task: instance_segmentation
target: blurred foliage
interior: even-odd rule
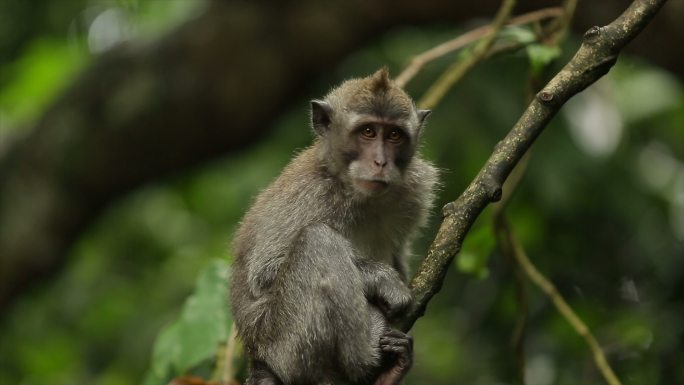
[[[58,92],[67,86],[75,75],[87,64],[91,56],[116,43],[136,39],[150,39],[161,34],[197,13],[206,4],[205,0],[72,0],[32,1],[0,0],[0,139],[6,130],[19,128],[40,113]],[[110,28],[113,23],[118,28]]]
[[[535,144],[527,171],[508,208],[508,216],[532,260],[547,275],[596,335],[624,384],[684,383],[684,253],[684,93],[680,80],[638,58],[622,57],[608,76],[569,102]],[[123,384],[154,383],[185,370],[200,371],[226,336],[228,317],[221,299],[227,266],[216,257],[228,262],[231,234],[253,196],[310,140],[305,99],[295,109],[279,119],[269,137],[257,146],[142,188],[110,206],[94,225],[78,240],[59,276],[24,294],[0,320],[0,384]],[[414,329],[416,362],[407,384],[506,384],[514,381],[514,357],[509,342],[518,312],[511,264],[496,252],[489,209],[476,223],[444,285]],[[0,0],[0,141],[9,131],[33,120],[91,59],[88,30],[98,15],[116,6],[118,20],[128,29],[119,38],[149,38],[191,16],[202,4],[181,0],[57,1],[29,2]],[[436,208],[456,198],[482,165],[495,144],[515,122],[524,107],[529,72],[560,53],[539,47],[495,58],[479,66],[451,91],[432,115],[424,139],[424,153],[443,170],[443,186]],[[579,339],[541,293],[528,284],[529,322],[525,341],[529,384],[601,384],[583,340]],[[370,72],[387,63],[395,75],[412,56],[463,31],[452,27],[397,28],[346,59],[328,79],[320,80],[311,97],[321,96],[336,81]],[[453,55],[431,64],[407,88],[417,97],[453,59]],[[426,249],[438,223],[437,214],[414,249],[419,256]],[[196,341],[184,341],[179,329],[206,323],[214,326],[197,328]],[[570,40],[556,63],[564,63],[579,43]],[[178,353],[191,348],[193,355]]]
[[[3,79],[0,100],[2,111],[0,116],[4,117],[0,129],[7,129],[18,126],[18,122],[25,121],[39,114],[55,96],[57,92],[66,86],[72,78],[83,66],[86,56],[83,52],[73,49],[63,40],[52,38],[40,38],[32,42],[23,55],[16,61],[4,67],[0,73],[0,79]]]
[[[152,366],[145,381],[145,385],[163,385],[168,383],[170,379],[185,373],[206,361],[213,362],[220,346],[226,343],[229,334],[230,318],[227,302],[229,271],[228,263],[224,260],[216,260],[201,272],[196,285],[196,292],[186,300],[180,318],[171,324],[166,326],[160,333],[155,344],[153,353]]]

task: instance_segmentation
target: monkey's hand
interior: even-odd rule
[[[377,294],[375,301],[380,310],[381,310],[389,322],[391,321],[396,317],[402,314],[409,306],[413,300],[411,293],[407,286],[402,281],[396,281],[389,285],[385,285],[378,288]]]
[[[378,307],[389,322],[390,321],[404,312],[413,301],[410,290],[400,277],[397,271],[390,267],[380,263],[372,265],[366,265],[364,272],[366,285],[365,292],[369,302]]]
[[[412,349],[413,347],[413,340],[411,336],[400,331],[392,329],[388,329],[380,339],[379,345],[384,357],[383,361],[385,368],[373,385],[395,385],[399,384],[412,365],[413,355]]]

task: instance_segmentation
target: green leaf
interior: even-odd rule
[[[549,46],[541,44],[532,44],[526,47],[526,51],[529,59],[530,60],[531,70],[534,74],[538,74],[553,60],[560,56],[561,52],[560,48],[557,46]]]
[[[142,383],[144,385],[166,385],[168,382],[165,377],[158,377],[152,370],[148,370]]]
[[[228,309],[228,286],[229,268],[228,263],[222,260],[215,260],[206,268],[202,271],[197,281],[195,291],[186,301],[179,319],[162,330],[158,337],[154,347],[151,372],[146,379],[146,384],[152,385],[158,383],[157,379],[165,379],[170,375],[176,375],[185,373],[189,370],[207,360],[213,359],[220,344],[225,343],[228,338],[231,319]]]
[[[528,27],[514,26],[510,26],[505,28],[499,33],[498,38],[500,40],[513,42],[517,43],[528,44],[532,43],[536,41],[536,37],[534,32]]]
[[[180,346],[177,342],[180,338],[180,322],[174,322],[163,329],[160,333],[155,344],[153,352],[152,372],[156,377],[165,378],[168,374],[173,362],[177,361],[177,358],[180,354],[181,350]]]

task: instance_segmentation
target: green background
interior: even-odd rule
[[[55,276],[24,292],[0,318],[0,384],[162,384],[183,371],[211,377],[217,349],[229,333],[225,279],[229,274],[231,234],[254,195],[278,174],[293,153],[306,147],[311,139],[306,98],[278,119],[270,134],[257,145],[145,186],[114,202],[76,242],[65,265]],[[684,383],[684,305],[684,95],[681,80],[639,57],[622,56],[614,69],[603,79],[567,104],[534,145],[526,172],[508,210],[510,222],[539,269],[549,277],[598,338],[617,374],[625,384]],[[414,328],[415,362],[407,384],[513,384],[516,359],[509,345],[518,310],[512,264],[496,251],[489,208],[477,221],[443,287]],[[202,7],[202,1],[46,1],[34,3],[0,0],[0,15],[16,15],[0,22],[0,143],[26,130],[78,72],[94,59],[87,27],[93,16],[114,8],[124,16],[132,38],[156,38]],[[532,49],[486,61],[455,86],[432,114],[424,136],[423,154],[444,171],[433,220],[414,247],[417,262],[437,230],[439,207],[457,197],[481,167],[498,140],[512,127],[524,108],[531,60],[549,53]],[[525,341],[529,384],[593,384],[602,382],[586,346],[538,289],[527,284],[529,316]],[[467,30],[459,26],[393,29],[343,60],[309,98],[320,97],[332,85],[348,77],[368,74],[386,63],[396,75],[410,57]],[[407,88],[417,97],[454,58],[453,54],[427,67]],[[577,36],[569,37],[557,62],[564,63],[580,44]],[[524,28],[511,33],[525,36]]]

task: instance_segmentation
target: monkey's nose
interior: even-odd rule
[[[377,160],[374,160],[375,165],[381,168],[383,168],[387,163],[387,161],[383,159],[384,160],[380,160],[376,159]]]

